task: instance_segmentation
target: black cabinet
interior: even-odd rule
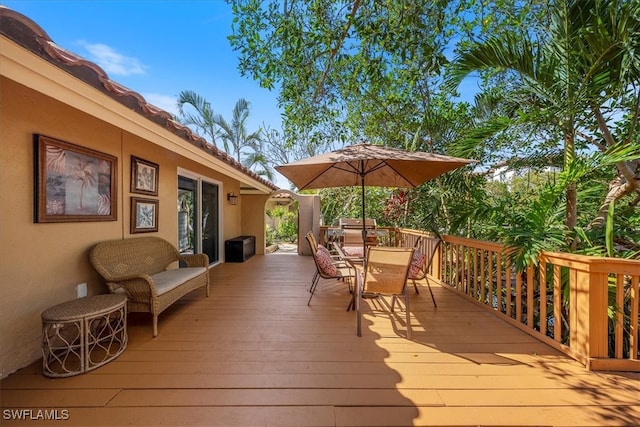
[[[225,241],[225,262],[243,262],[255,255],[255,236],[239,236]]]

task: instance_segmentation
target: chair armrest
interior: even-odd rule
[[[133,301],[138,301],[149,302],[149,298],[155,298],[157,295],[153,280],[148,274],[140,274],[138,275],[133,275],[113,281],[109,280],[108,285],[114,285],[123,289],[126,293],[129,299]]]
[[[207,254],[185,254],[179,256],[179,260],[185,263],[189,267],[209,267],[209,260]]]

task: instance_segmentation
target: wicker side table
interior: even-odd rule
[[[95,369],[113,360],[125,350],[127,343],[126,318],[126,296],[119,293],[87,297],[66,302],[49,308],[42,313],[43,328],[42,332],[43,374],[49,377],[68,377]]]

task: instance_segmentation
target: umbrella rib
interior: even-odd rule
[[[379,161],[376,165],[369,169],[365,171],[363,171],[365,175],[376,171],[377,170],[384,167],[384,166],[388,166],[390,167],[386,161]]]
[[[364,173],[365,175],[375,171],[382,168],[386,166],[393,170],[396,174],[413,187],[416,187],[416,184],[413,182],[402,173],[386,161],[384,160],[380,160],[379,163],[374,166],[370,169],[365,171]]]
[[[329,165],[328,167],[324,169],[319,173],[315,175],[312,179],[302,186],[298,188],[300,189],[298,190],[302,190],[306,189],[315,181],[330,169],[334,167],[334,165]]]
[[[390,163],[385,162],[386,166],[393,170],[395,173],[408,183],[413,187],[416,187],[416,184],[413,182],[402,173],[396,169],[396,168],[389,164]]]
[[[382,160],[376,159],[362,159],[357,161],[362,166],[359,168],[351,162],[344,163],[348,166],[348,168],[337,165],[332,166],[336,169],[355,174],[362,176],[366,175],[379,169],[385,166],[386,162]],[[373,160],[377,160],[379,163],[369,169],[365,169],[365,165]]]

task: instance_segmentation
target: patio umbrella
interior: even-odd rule
[[[475,160],[452,157],[424,152],[413,152],[384,146],[360,143],[330,152],[276,167],[276,170],[290,180],[299,190],[335,187],[360,186],[362,190],[362,224],[363,241],[366,241],[365,214],[365,186],[374,186],[400,188],[412,188],[452,170],[473,162]]]

